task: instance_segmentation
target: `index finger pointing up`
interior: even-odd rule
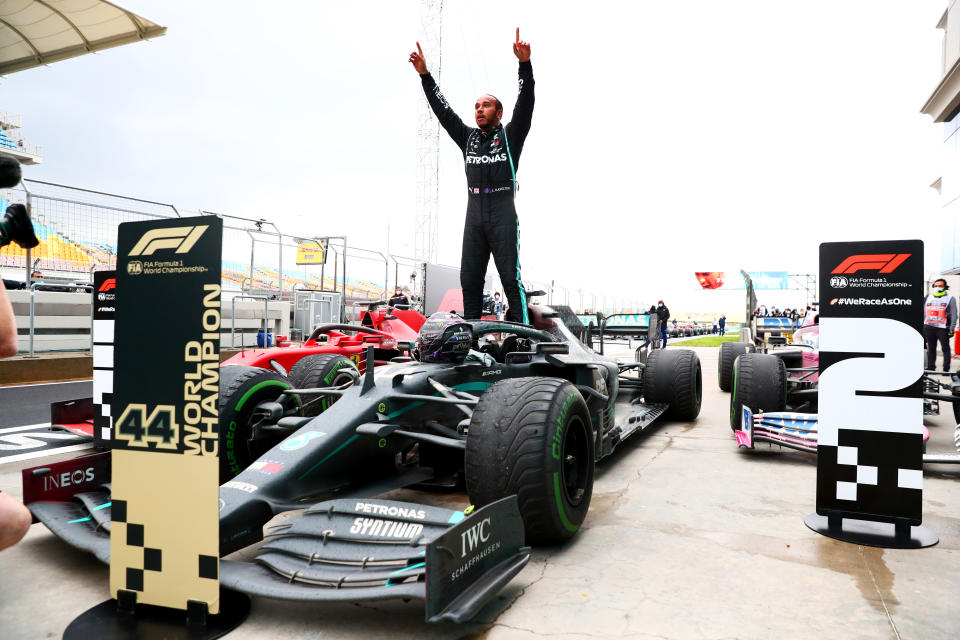
[[[519,27],[517,27],[516,32],[516,42],[519,43]]]
[[[423,57],[423,53],[420,45],[419,42],[416,43],[418,51],[421,57]]]

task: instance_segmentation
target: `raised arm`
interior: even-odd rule
[[[519,40],[519,28],[517,28],[513,51],[519,62],[518,74],[519,78],[519,92],[509,127],[510,144],[517,149],[516,155],[519,156],[519,151],[530,129],[535,98],[534,93],[534,81],[530,59],[531,53],[531,47],[528,42]]]
[[[411,53],[409,61],[420,76],[426,98],[441,125],[447,132],[461,150],[464,150],[471,130],[452,109],[443,95],[434,79],[427,69],[424,55],[420,46],[417,41],[417,51]]]

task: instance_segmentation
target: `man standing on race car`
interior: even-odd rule
[[[927,346],[926,370],[935,370],[936,362],[936,346],[939,341],[943,354],[943,371],[949,371],[951,360],[950,338],[956,325],[958,309],[956,299],[952,295],[947,293],[948,286],[945,280],[941,278],[934,281],[931,295],[926,299],[924,314],[924,336]]]
[[[530,128],[534,103],[534,82],[530,60],[531,44],[520,40],[518,27],[512,50],[519,61],[519,93],[510,123],[504,126],[501,122],[503,107],[499,99],[489,94],[478,97],[475,106],[476,128],[468,127],[450,107],[427,68],[423,53],[418,42],[416,51],[410,54],[409,61],[420,75],[426,97],[440,123],[463,153],[468,190],[468,202],[463,239],[460,277],[464,304],[464,318],[480,319],[484,278],[491,253],[499,273],[508,305],[507,320],[528,323],[527,303],[520,275],[519,250],[519,224],[514,202],[517,187],[516,172],[524,143]]]

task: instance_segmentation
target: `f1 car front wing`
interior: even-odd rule
[[[225,560],[220,561],[220,583],[225,587],[259,597],[317,602],[411,599],[424,600],[427,621],[468,621],[527,565],[530,551],[524,544],[524,530],[515,495],[479,508],[458,511],[411,503],[363,498],[330,500],[313,505],[303,513],[269,529],[252,562]],[[96,454],[24,471],[25,500],[33,515],[66,543],[93,554],[104,563],[110,563],[111,488],[101,473],[88,474],[94,487],[78,484],[78,493],[36,499],[47,477],[74,477],[78,470],[95,469],[105,454]]]

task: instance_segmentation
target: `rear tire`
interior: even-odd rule
[[[644,371],[644,385],[643,392],[645,403],[669,403],[667,417],[674,420],[689,421],[696,419],[700,412],[702,397],[702,372],[699,358],[694,351],[687,349],[671,349],[667,350],[654,350],[649,353]]]
[[[568,381],[556,378],[530,377],[503,380],[494,384],[481,396],[470,421],[464,464],[467,491],[472,503],[481,506],[516,493],[528,543],[553,544],[569,539],[578,531],[586,516],[591,498],[594,475],[594,439],[588,408],[579,391]]]
[[[236,476],[267,449],[264,443],[255,444],[251,441],[254,425],[257,421],[253,411],[257,404],[264,401],[275,400],[287,389],[291,388],[290,382],[278,373],[271,370],[247,366],[231,365],[220,368],[219,424],[220,434],[220,446],[219,463],[221,484]]]
[[[785,363],[774,355],[755,353],[746,353],[738,357],[734,362],[734,377],[730,405],[730,419],[731,429],[735,431],[741,428],[743,407],[747,405],[754,413],[763,412],[780,412],[786,410],[787,378]]]
[[[288,376],[289,381],[295,389],[342,386],[348,382],[356,382],[359,378],[359,372],[353,361],[343,355],[335,354],[314,354],[300,359],[291,369]],[[325,396],[317,394],[299,394],[302,407],[302,415],[311,417],[318,415],[324,411],[337,400],[338,396]]]
[[[725,342],[720,345],[718,368],[718,383],[721,390],[725,392],[730,392],[732,387],[733,373],[733,364],[737,357],[745,353],[754,353],[756,350],[752,344],[741,342],[734,343],[730,342]]]

